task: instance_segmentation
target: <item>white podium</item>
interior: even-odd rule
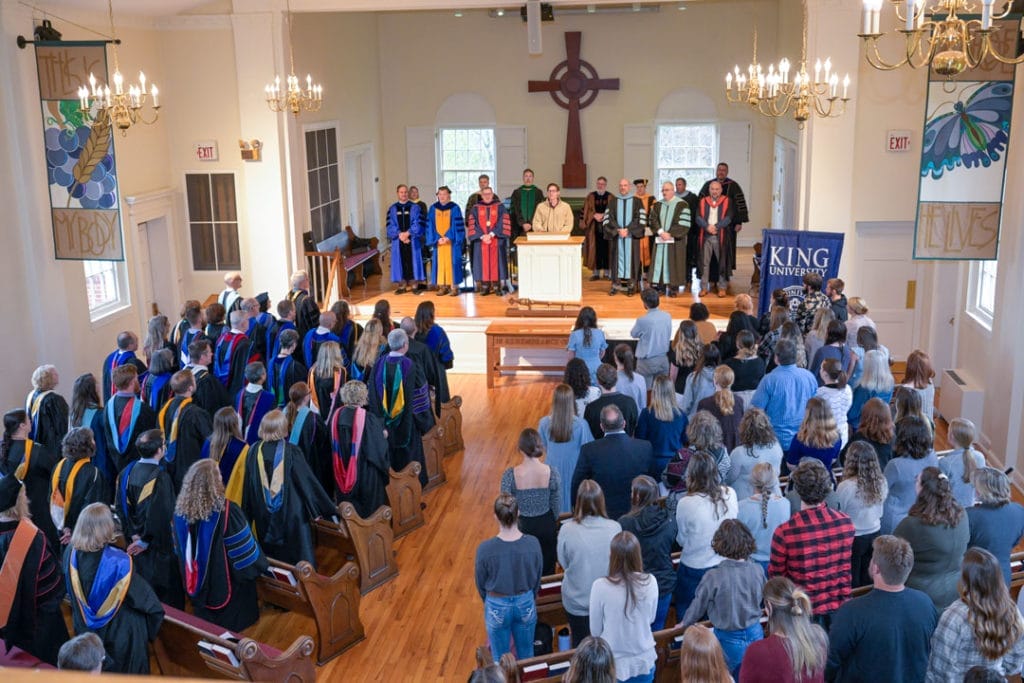
[[[582,296],[582,251],[583,237],[575,237],[568,234],[530,234],[515,239],[518,252],[518,298],[541,302],[580,303]]]

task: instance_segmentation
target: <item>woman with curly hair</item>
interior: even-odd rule
[[[679,325],[669,352],[669,358],[674,386],[676,394],[684,393],[687,378],[693,370],[700,358],[702,350],[702,344],[697,326],[692,320],[683,320]]]
[[[582,418],[587,405],[601,396],[601,389],[591,383],[590,372],[585,362],[579,358],[572,358],[567,362],[563,377],[563,383],[569,386],[572,390],[575,401],[576,414]]]
[[[993,667],[1006,676],[1016,676],[1024,663],[1024,618],[1012,600],[995,557],[987,551],[979,548],[971,548],[964,556],[959,578],[958,590],[959,598],[944,611],[932,636],[929,663],[925,679],[926,683],[939,683],[962,680],[967,671],[976,666]]]
[[[795,468],[803,458],[818,459],[829,472],[841,449],[841,440],[834,417],[828,403],[825,399],[816,396],[810,399],[806,405],[804,419],[786,454],[786,463]]]
[[[852,548],[851,567],[852,584],[854,588],[872,583],[868,570],[872,554],[873,540],[879,536],[884,502],[889,491],[874,449],[866,441],[858,441],[851,444],[846,457],[843,479],[837,487],[835,501],[837,508],[850,516],[855,528],[855,535]]]
[[[186,473],[176,502],[173,526],[176,553],[189,597],[197,616],[232,631],[241,631],[256,622],[259,616],[256,586],[256,578],[268,568],[268,562],[250,529],[249,521],[239,507],[226,499],[223,481],[216,460],[204,459],[194,463]]]
[[[927,467],[920,473],[917,484],[918,495],[906,518],[902,520],[893,533],[909,542],[914,551],[915,563],[905,585],[926,592],[938,609],[944,609],[957,599],[957,576],[962,558],[967,549],[970,535],[968,516],[954,497],[949,479],[936,467]]]
[[[675,494],[679,495],[687,493],[687,474],[690,460],[699,451],[710,455],[717,466],[720,481],[724,481],[731,468],[731,459],[723,444],[721,427],[717,420],[708,411],[698,411],[686,429],[686,436],[689,444],[678,451],[672,458],[662,474],[661,480],[669,489],[670,508],[674,503]]]
[[[744,413],[739,426],[739,443],[730,453],[730,466],[724,481],[734,488],[740,501],[748,497],[753,493],[749,475],[757,465],[765,462],[771,465],[777,477],[780,471],[783,452],[766,413],[758,408],[749,408]]]

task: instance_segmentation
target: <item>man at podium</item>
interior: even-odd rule
[[[539,233],[570,233],[574,223],[574,214],[569,204],[560,200],[560,186],[555,183],[549,183],[547,187],[547,199],[536,208],[531,226],[531,231]]]

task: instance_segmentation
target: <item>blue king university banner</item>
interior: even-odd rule
[[[804,298],[802,279],[807,272],[821,273],[823,280],[837,277],[845,235],[838,233],[765,229],[762,238],[760,293],[758,304],[758,315],[768,311],[771,301],[771,293],[776,289],[784,289],[790,297],[790,307],[798,305]]]

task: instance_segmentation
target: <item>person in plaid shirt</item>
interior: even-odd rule
[[[817,309],[825,307],[831,307],[832,303],[829,297],[822,292],[823,278],[819,273],[807,272],[803,277],[804,299],[799,305],[796,311],[795,321],[800,327],[802,334],[806,335],[812,327]]]
[[[801,509],[776,529],[772,539],[768,577],[783,576],[804,588],[812,600],[813,612],[817,622],[827,629],[833,612],[850,597],[851,589],[850,557],[855,533],[854,526],[849,516],[842,512],[828,508],[824,501],[832,489],[830,474],[819,460],[804,459],[792,473],[791,479],[801,500]]]

